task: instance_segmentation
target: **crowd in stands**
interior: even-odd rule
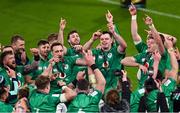
[[[180,75],[179,71],[180,59],[180,54],[177,47],[177,38],[171,35],[164,33],[158,31],[153,23],[152,18],[147,15],[144,20],[144,24],[148,26],[146,44],[142,39],[138,32],[137,15],[137,10],[133,4],[128,8],[131,16],[131,33],[134,45],[138,52],[138,53],[132,56],[126,56],[126,49],[128,46],[126,42],[119,32],[113,20],[113,16],[109,11],[106,13],[107,27],[108,31],[102,31],[98,30],[92,34],[92,37],[83,46],[81,43],[79,33],[75,30],[70,31],[67,38],[70,48],[67,48],[64,44],[64,30],[66,27],[66,19],[61,19],[59,26],[59,33],[50,34],[47,39],[42,39],[37,42],[37,47],[29,48],[33,56],[32,60],[27,55],[25,47],[25,41],[23,37],[19,35],[12,36],[11,40],[11,44],[2,47],[0,58],[0,112],[22,113],[29,112],[54,112],[58,113],[75,112],[81,113],[92,112],[180,112]],[[139,69],[137,73],[138,86],[135,90],[131,90],[131,83],[132,77],[137,75],[128,75],[128,73],[125,69],[126,66],[136,67]],[[93,43],[97,40],[99,40],[99,45],[95,48],[93,48]]]

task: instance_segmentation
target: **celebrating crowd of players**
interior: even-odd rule
[[[66,20],[61,18],[59,33],[49,35],[47,40],[43,39],[37,42],[37,47],[29,49],[33,55],[33,60],[31,61],[27,56],[25,49],[25,41],[21,36],[17,35],[13,36],[11,40],[11,44],[2,48],[0,59],[0,112],[55,112],[59,113],[64,112],[77,112],[81,113],[90,112],[167,112],[180,112],[180,88],[179,84],[180,78],[178,74],[180,58],[180,53],[176,47],[177,39],[170,35],[163,33],[157,31],[152,20],[148,15],[144,20],[145,24],[150,28],[147,31],[147,39],[145,44],[142,40],[141,37],[138,33],[137,19],[137,11],[134,5],[130,5],[129,11],[132,17],[131,22],[131,32],[133,41],[138,52],[135,56],[125,56],[127,45],[125,41],[118,31],[114,23],[112,14],[108,11],[106,16],[108,31],[102,31],[97,30],[87,42],[82,46],[80,42],[80,36],[76,30],[70,31],[67,38],[70,48],[65,47],[64,42],[64,30],[66,26]],[[137,73],[138,87],[135,91],[131,91],[131,84],[130,80],[132,75],[128,75],[124,68],[126,66],[138,67],[139,69]],[[91,48],[96,39],[100,41],[99,45],[95,48]]]

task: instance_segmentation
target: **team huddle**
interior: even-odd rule
[[[133,4],[129,7],[129,11],[132,17],[131,20],[131,33],[134,44],[138,52],[135,56],[126,56],[126,49],[128,46],[126,42],[119,32],[113,21],[113,15],[108,11],[106,15],[107,25],[107,31],[103,31],[98,30],[92,34],[92,37],[83,46],[80,42],[80,36],[76,30],[69,31],[67,40],[71,48],[67,48],[64,44],[64,30],[66,27],[66,19],[61,19],[59,26],[59,33],[50,34],[47,39],[42,39],[37,43],[37,47],[29,49],[33,56],[32,61],[27,55],[25,49],[25,42],[24,38],[18,35],[12,36],[10,45],[2,47],[0,58],[0,112],[11,112],[16,113],[23,112],[54,112],[58,113],[73,112],[83,113],[90,112],[180,112],[180,77],[178,72],[180,63],[180,54],[176,45],[177,41],[176,37],[157,31],[157,30],[153,23],[152,18],[146,15],[144,22],[149,28],[147,31],[147,39],[145,44],[138,33],[137,16],[137,12],[136,8]],[[136,67],[139,69],[137,73],[138,86],[133,92],[131,89],[131,83],[132,77],[137,75],[128,75],[128,73],[125,69],[126,66]],[[99,39],[99,43],[96,48],[93,48],[93,43]]]

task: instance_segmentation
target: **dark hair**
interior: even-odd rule
[[[18,42],[17,41],[17,40],[21,40],[24,41],[23,37],[19,35],[15,35],[11,37],[11,44]]]
[[[5,88],[6,87],[0,87],[0,100],[2,97],[7,91]]]
[[[75,30],[73,30],[69,32],[67,38],[68,41],[69,39],[71,34],[75,33],[79,33]]]
[[[27,87],[23,87],[19,89],[18,94],[19,98],[17,99],[20,99],[24,97],[28,98],[29,94],[29,88]]]
[[[7,45],[9,46],[4,46],[3,49],[8,48],[12,48],[13,50],[12,46],[11,46]]]
[[[119,104],[120,100],[120,97],[118,91],[114,89],[113,89],[109,91],[106,96],[106,103],[110,106],[112,107],[113,106],[117,104]]]
[[[49,42],[45,40],[40,40],[37,45],[38,47],[42,45],[49,44]]]
[[[155,82],[153,78],[151,77],[145,81],[144,85],[147,92],[148,93],[156,89],[157,89],[156,83]]]
[[[111,32],[107,31],[103,31],[102,34],[109,34],[112,39],[113,34]]]
[[[3,65],[3,61],[6,56],[9,55],[13,55],[13,52],[11,51],[6,51],[2,53],[0,57],[0,64]]]
[[[52,51],[54,46],[62,46],[63,48],[63,45],[61,43],[57,42],[56,42],[52,44],[51,47],[51,51]]]
[[[49,43],[50,42],[58,39],[58,33],[53,33],[49,35],[47,39]]]
[[[83,90],[88,90],[89,85],[89,81],[85,79],[82,79],[78,81],[77,84],[78,89]]]
[[[3,52],[4,50],[4,49],[8,48],[12,48],[12,50],[13,50],[12,46],[4,46],[2,49]]]
[[[39,89],[45,89],[48,85],[49,83],[50,85],[50,79],[48,77],[41,75],[40,76],[39,75],[37,79],[36,77],[35,84],[38,90]]]

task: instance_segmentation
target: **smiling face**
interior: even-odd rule
[[[106,33],[104,35],[103,33],[100,37],[100,44],[102,49],[106,51],[110,50],[112,43],[113,42],[111,37],[110,34]]]
[[[15,58],[13,54],[9,54],[5,56],[3,60],[3,64],[9,67],[14,69],[16,66]]]
[[[80,43],[80,38],[78,33],[76,32],[73,33],[69,35],[69,40],[68,41],[72,46],[77,45],[81,44]]]

